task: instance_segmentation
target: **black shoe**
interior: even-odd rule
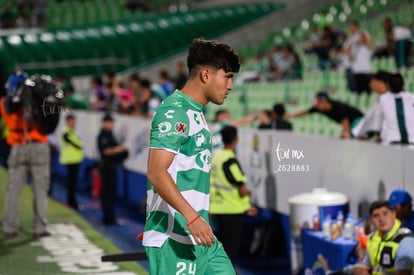
[[[43,231],[45,232],[35,233],[34,232],[33,237],[37,239],[45,237],[48,237],[52,235],[47,231]]]

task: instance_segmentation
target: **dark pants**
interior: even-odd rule
[[[0,138],[0,166],[7,168],[7,161],[10,151],[10,146],[7,144],[5,139]]]
[[[396,41],[394,44],[394,50],[393,52],[397,68],[405,67],[409,67],[410,65],[410,60],[412,48],[412,43],[409,39],[405,39],[405,40]]]
[[[347,82],[347,84],[349,91],[353,92],[356,91],[356,86],[353,72],[352,71],[350,68],[347,68],[345,71],[345,75]]]
[[[369,94],[371,93],[370,82],[371,78],[371,74],[363,74],[357,73],[353,75],[354,77],[355,82],[356,86],[356,90],[355,90],[357,94],[361,94],[364,92],[368,93]]]
[[[67,197],[67,201],[68,205],[74,209],[78,210],[78,205],[76,197],[76,189],[78,176],[79,164],[69,164],[71,165],[66,165],[68,174]]]
[[[114,210],[116,200],[117,196],[117,166],[112,164],[107,164],[103,163],[100,165],[101,187],[101,205],[103,213],[103,224],[115,224],[116,220]]]
[[[231,261],[234,261],[237,257],[240,245],[241,238],[242,234],[243,220],[243,214],[221,214],[219,215],[214,215],[214,217],[218,223],[219,227],[217,236],[218,240],[222,242],[223,246]]]

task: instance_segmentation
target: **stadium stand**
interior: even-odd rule
[[[318,13],[291,26],[287,26],[280,31],[269,34],[268,38],[258,43],[256,47],[241,48],[240,53],[246,60],[246,66],[242,67],[241,73],[252,69],[250,65],[254,55],[268,51],[276,44],[282,44],[287,43],[294,44],[305,67],[304,75],[302,80],[287,80],[269,83],[270,82],[244,83],[236,86],[231,97],[223,106],[208,105],[208,119],[212,120],[216,109],[225,108],[236,118],[265,109],[270,109],[275,102],[286,102],[288,111],[293,112],[311,107],[313,96],[317,91],[324,90],[329,91],[333,99],[337,99],[354,106],[365,112],[370,108],[377,98],[375,94],[357,96],[347,90],[345,74],[342,70],[332,70],[322,71],[315,69],[317,63],[315,56],[306,55],[303,50],[305,38],[311,24],[329,24],[341,30],[346,30],[346,25],[349,19],[358,18],[362,29],[368,30],[371,34],[374,41],[384,41],[383,30],[377,27],[382,25],[382,20],[389,15],[396,23],[410,24],[412,20],[411,16],[414,11],[412,4],[405,1],[393,1],[389,2],[383,1],[366,0],[362,1],[343,1],[338,4],[330,5]],[[303,133],[325,135],[338,137],[341,130],[339,126],[325,118],[318,116],[298,118],[291,119],[295,129]],[[371,60],[374,71],[380,69],[395,71],[396,67],[392,57]],[[406,81],[406,89],[414,92],[414,82],[411,76],[414,74],[414,68],[401,68],[400,70]]]
[[[264,3],[259,3],[198,10],[193,10],[183,13],[166,14],[142,17],[136,20],[130,21],[126,20],[72,28],[67,28],[43,31],[39,33],[3,36],[0,46],[0,63],[5,64],[4,71],[12,71],[15,67],[19,67],[30,73],[34,72],[52,74],[61,74],[69,77],[83,75],[100,74],[111,70],[117,72],[135,66],[151,63],[183,50],[194,37],[203,36],[207,38],[215,37],[284,7],[280,4]],[[68,14],[76,14],[72,9]]]

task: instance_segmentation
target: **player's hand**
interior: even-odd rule
[[[198,218],[193,222],[190,221],[190,224],[187,224],[187,227],[197,244],[200,245],[211,247],[215,242],[215,237],[211,228],[207,222],[200,216],[199,218]]]

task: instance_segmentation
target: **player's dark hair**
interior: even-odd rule
[[[210,66],[217,69],[222,69],[226,72],[232,72],[237,73],[240,68],[240,63],[238,54],[231,47],[227,45],[214,40],[206,40],[202,38],[195,38],[192,42],[189,48],[187,60],[187,64],[190,75],[194,69],[198,66]]]

